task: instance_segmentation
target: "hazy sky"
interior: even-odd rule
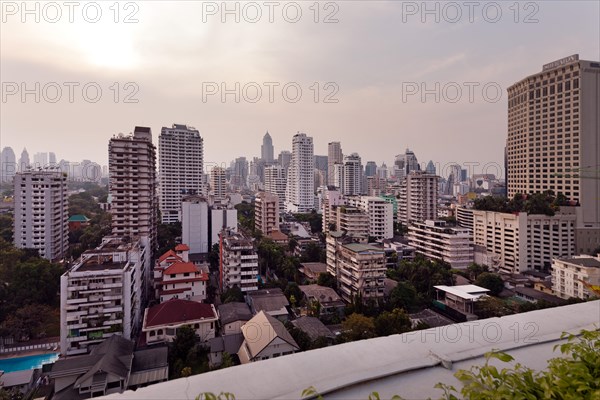
[[[584,59],[600,60],[599,1],[485,2],[427,2],[428,14],[421,2],[381,1],[289,2],[226,2],[231,14],[225,14],[221,2],[179,1],[153,1],[81,3],[71,9],[63,3],[27,2],[32,14],[24,14],[23,3],[2,1],[0,40],[2,95],[0,106],[1,146],[12,146],[18,156],[25,146],[31,155],[39,151],[55,151],[57,157],[75,161],[87,158],[106,165],[108,140],[115,133],[132,131],[135,125],[151,126],[156,140],[162,126],[180,123],[197,127],[205,141],[205,161],[223,163],[243,154],[249,158],[260,155],[260,144],[266,129],[272,135],[276,154],[291,147],[292,135],[301,130],[315,139],[315,154],[326,154],[328,141],[341,141],[344,153],[359,152],[363,161],[392,162],[395,155],[410,147],[421,161],[502,163],[506,131],[506,88],[526,76],[540,71],[543,64],[577,53]],[[298,87],[303,96],[294,103]],[[231,90],[223,100],[221,89]],[[103,94],[93,103],[98,88]],[[422,99],[422,88],[430,92]],[[32,91],[23,97],[23,88]],[[239,102],[235,98],[237,81]],[[263,95],[257,99],[257,87]]]

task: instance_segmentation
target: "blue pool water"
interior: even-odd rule
[[[4,359],[0,359],[0,370],[1,370],[7,373],[17,371],[41,368],[43,364],[51,363],[55,362],[58,358],[59,353],[48,353],[44,354],[20,357]]]

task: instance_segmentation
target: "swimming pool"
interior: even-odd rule
[[[58,359],[59,353],[46,353],[48,354],[33,355],[29,356],[19,357],[4,359],[0,359],[0,370],[1,370],[7,373],[17,371],[41,368],[43,364],[52,363]]]

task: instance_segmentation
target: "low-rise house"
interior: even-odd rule
[[[28,391],[32,389],[34,385],[34,381],[36,377],[36,371],[37,370],[33,369],[19,371],[9,372],[0,371],[0,390],[7,390],[5,391],[17,390],[21,393],[25,395]]]
[[[317,280],[322,273],[327,273],[327,264],[319,262],[305,262],[307,263],[302,263],[299,269],[302,274],[304,274],[307,279],[312,280]]]
[[[320,338],[324,338],[330,343],[332,343],[335,336],[318,318],[307,316],[303,316],[291,322],[295,327],[307,334],[307,335],[313,342]]]
[[[331,288],[314,284],[309,285],[301,285],[299,287],[303,294],[307,304],[309,307],[311,302],[318,302],[319,315],[323,317],[335,315],[343,316],[345,304],[339,295]]]
[[[113,393],[118,393],[127,389],[134,356],[133,351],[134,343],[118,335],[114,335],[92,348],[89,354],[57,360],[54,364],[49,374],[50,378],[54,380],[54,400],[66,400],[102,396]]]
[[[298,345],[284,326],[282,322],[263,311],[262,310],[247,323],[242,326],[242,331],[244,340],[238,352],[238,356],[242,364],[273,358],[290,354],[297,352],[300,349]]]
[[[536,290],[534,288],[524,287],[518,287],[514,289],[516,297],[527,301],[532,303],[536,303],[541,300],[557,305],[566,303],[565,301],[559,297]]]
[[[488,289],[474,285],[464,285],[452,286],[440,285],[434,287],[436,290],[436,302],[433,304],[443,311],[447,311],[450,317],[454,319],[463,320],[458,322],[463,322],[477,319],[475,312],[475,303],[490,292]],[[453,312],[448,312],[447,307],[455,311]]]
[[[288,313],[289,302],[283,293],[280,288],[274,288],[270,289],[266,289],[249,292],[246,297],[249,306],[253,315],[255,315],[263,311],[272,316],[284,322],[288,320],[289,312]]]
[[[244,340],[244,337],[242,333],[236,333],[224,336],[219,336],[209,340],[208,345],[210,350],[208,355],[209,361],[209,366],[212,368],[218,367],[222,364],[223,358],[223,354],[227,353],[232,356],[237,354]]]
[[[68,227],[70,232],[83,228],[84,228],[90,225],[90,219],[84,215],[80,214],[78,214],[70,217],[69,216],[68,223]]]
[[[135,351],[131,373],[129,378],[128,389],[135,389],[147,386],[151,384],[167,381],[169,376],[168,355],[168,346],[155,346]]]
[[[173,299],[168,301],[146,309],[144,315],[142,333],[145,335],[147,344],[152,344],[173,341],[177,333],[177,329],[187,325],[193,328],[200,341],[205,342],[215,337],[215,330],[218,319],[214,305],[201,303],[193,301],[176,299]]]
[[[241,334],[241,326],[250,320],[253,316],[247,304],[242,302],[230,302],[218,306],[218,313],[221,330],[221,335]]]
[[[275,243],[281,245],[287,245],[289,239],[287,235],[282,232],[278,230],[273,230],[269,235],[265,235],[269,238]]]

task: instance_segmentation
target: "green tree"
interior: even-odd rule
[[[407,332],[411,330],[411,322],[409,317],[404,310],[397,308],[390,312],[386,311],[375,317],[374,322],[375,330],[378,336],[385,336]]]
[[[342,329],[345,340],[350,341],[354,341],[376,337],[376,333],[374,319],[357,313],[353,313],[342,322]]]
[[[337,281],[335,277],[326,271],[325,273],[320,273],[318,277],[317,282],[318,285],[336,289],[337,285]]]
[[[489,268],[487,266],[478,264],[476,263],[471,263],[467,268],[468,278],[472,281],[476,280],[481,273],[485,272],[489,272]]]
[[[302,262],[325,262],[325,252],[323,248],[319,244],[311,242],[305,248],[302,254],[301,259]]]
[[[475,285],[488,289],[492,295],[497,296],[501,293],[504,288],[504,282],[500,275],[494,273],[482,272],[475,281]]]
[[[0,237],[7,242],[12,243],[13,241],[13,219],[12,215],[2,214],[0,217]]]
[[[406,310],[413,310],[416,308],[418,301],[418,295],[416,290],[413,285],[409,282],[399,282],[390,293],[388,301],[388,306],[392,308],[402,308]]]
[[[231,288],[227,289],[221,296],[221,299],[222,303],[239,302],[244,302],[244,294],[241,289],[241,288],[236,285]]]

